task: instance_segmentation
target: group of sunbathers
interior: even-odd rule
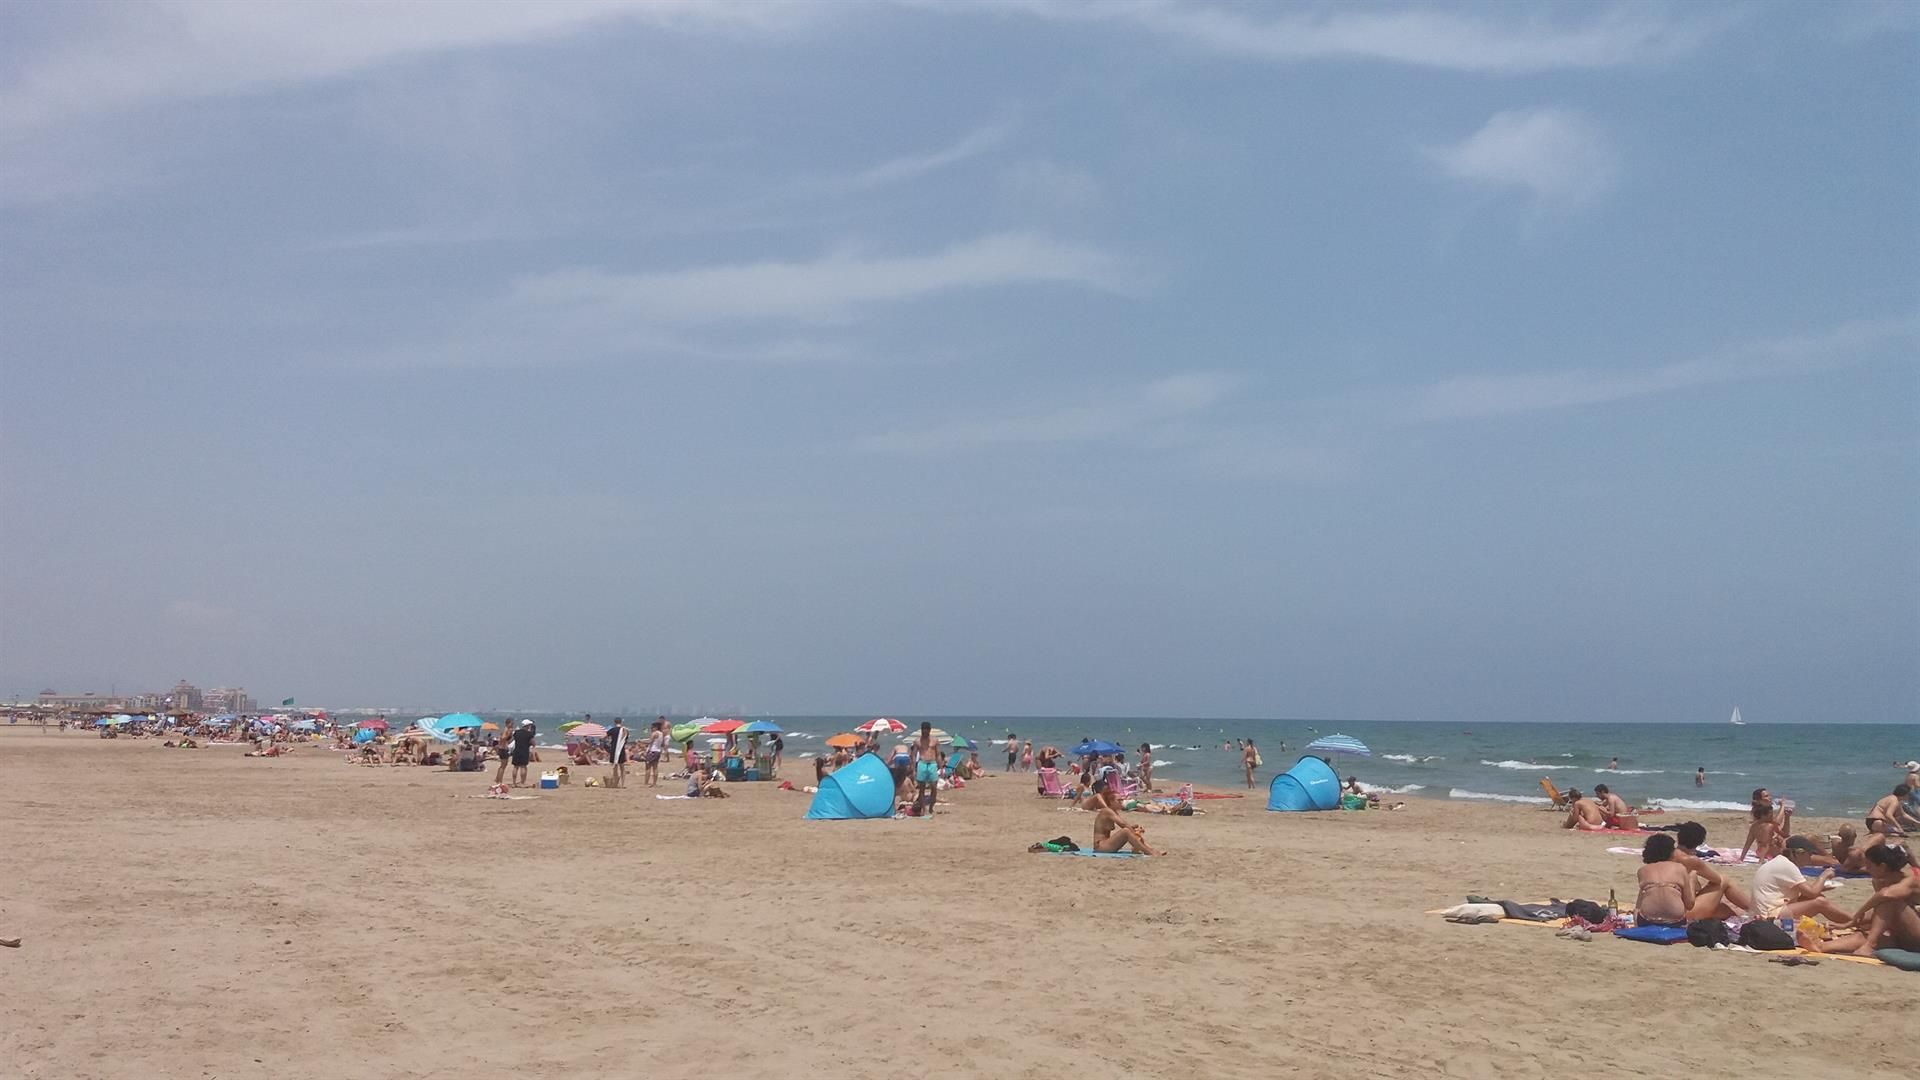
[[[1767,789],[1755,789],[1746,844],[1735,861],[1743,864],[1750,850],[1761,857],[1748,890],[1735,883],[1702,852],[1707,830],[1691,820],[1645,840],[1635,908],[1639,923],[1676,926],[1703,919],[1795,919],[1797,944],[1812,951],[1869,955],[1876,949],[1893,948],[1920,951],[1920,868],[1886,825],[1898,825],[1900,815],[1883,800],[1869,819],[1865,843],[1852,825],[1843,826],[1832,839],[1790,833],[1791,807],[1775,805]],[[1869,875],[1874,892],[1856,909],[1843,909],[1826,895],[1836,873]],[[1892,796],[1896,803],[1905,798],[1905,783]],[[1818,921],[1839,932],[1830,938]]]
[[[1567,790],[1568,813],[1562,827],[1584,831],[1602,831],[1633,830],[1639,827],[1638,812],[1605,784],[1597,784],[1592,798],[1584,796],[1578,788]]]

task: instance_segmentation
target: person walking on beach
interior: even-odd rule
[[[512,719],[506,721],[506,729],[496,733],[492,745],[498,763],[493,783],[497,786],[503,782],[509,765],[511,739]]]
[[[1243,742],[1241,754],[1246,781],[1246,786],[1251,789],[1254,785],[1254,772],[1258,759],[1258,753],[1252,740],[1248,739]]]
[[[666,721],[664,717],[657,719],[652,726],[643,756],[643,785],[650,787],[657,786],[659,765],[666,752],[669,734]]]
[[[512,734],[510,759],[512,764],[511,784],[515,787],[527,787],[527,770],[532,754],[533,745],[536,735],[534,720],[524,718]]]
[[[620,717],[616,717],[608,729],[607,739],[610,752],[610,762],[611,770],[608,782],[609,787],[618,788],[623,786],[626,773],[627,743],[629,733]]]
[[[784,742],[782,733],[775,732],[771,741],[771,764],[773,773],[777,775],[784,749]]]
[[[1154,789],[1152,785],[1153,754],[1150,743],[1143,742],[1140,746],[1138,751],[1140,758],[1138,768],[1138,773],[1142,787],[1147,792],[1151,793]]]
[[[1006,763],[1004,772],[1011,772],[1015,770],[1019,754],[1020,744],[1015,733],[1009,732],[1005,741]]]

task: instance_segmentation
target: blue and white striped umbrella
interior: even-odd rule
[[[1319,738],[1308,744],[1304,750],[1309,753],[1326,752],[1348,754],[1365,757],[1371,757],[1371,751],[1364,743],[1353,737],[1337,734]]]

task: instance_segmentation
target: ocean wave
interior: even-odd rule
[[[1364,792],[1371,794],[1407,794],[1426,789],[1424,784],[1411,784],[1398,787],[1389,787],[1369,784],[1362,781],[1359,785]]]
[[[1644,775],[1663,774],[1666,770],[1646,770],[1595,768],[1592,772],[1604,775]]]
[[[1184,748],[1190,751],[1198,751],[1203,748],[1199,746],[1188,746]]]
[[[1381,759],[1409,763],[1420,763],[1446,760],[1441,756],[1422,756],[1403,754],[1382,754]]]
[[[1694,800],[1678,798],[1657,798],[1646,800],[1647,805],[1667,810],[1711,810],[1744,811],[1749,809],[1748,804],[1714,800]]]
[[[1536,763],[1511,760],[1493,761],[1481,760],[1480,764],[1491,767],[1520,770],[1539,771],[1550,768]]]
[[[1449,790],[1448,797],[1458,799],[1508,802],[1535,805],[1550,805],[1550,799],[1538,796],[1523,796],[1488,793],[1453,788]]]
[[[1155,759],[1152,763],[1153,768],[1159,768],[1175,764],[1175,762],[1170,760],[1165,760]]]
[[[810,733],[797,731],[783,733],[788,738],[812,739],[820,737]]]

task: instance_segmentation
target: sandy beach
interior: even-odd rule
[[[1907,1076],[1912,975],[1839,961],[1792,969],[1752,956],[1604,940],[1580,944],[1533,927],[1452,925],[1422,913],[1477,893],[1518,899],[1631,896],[1636,861],[1604,850],[1633,838],[1568,834],[1539,810],[1413,799],[1404,813],[1267,814],[1263,797],[1211,802],[1203,818],[1150,817],[1148,838],[1173,854],[1126,861],[1027,855],[1027,844],[1066,833],[1086,843],[1091,817],[1033,797],[1027,776],[992,777],[953,794],[935,821],[804,822],[807,795],[739,784],[728,801],[656,801],[653,791],[568,788],[512,803],[478,799],[484,780],[425,768],[351,767],[318,747],[276,760],[246,759],[237,745],[178,752],[149,742],[0,729],[10,849],[21,862],[0,887],[0,937],[23,937],[24,948],[0,951],[0,1074],[34,1080],[104,1077],[1016,1076],[1111,1075],[1151,1077],[1673,1075]],[[1739,817],[1701,814],[1715,844],[1738,844]]]

